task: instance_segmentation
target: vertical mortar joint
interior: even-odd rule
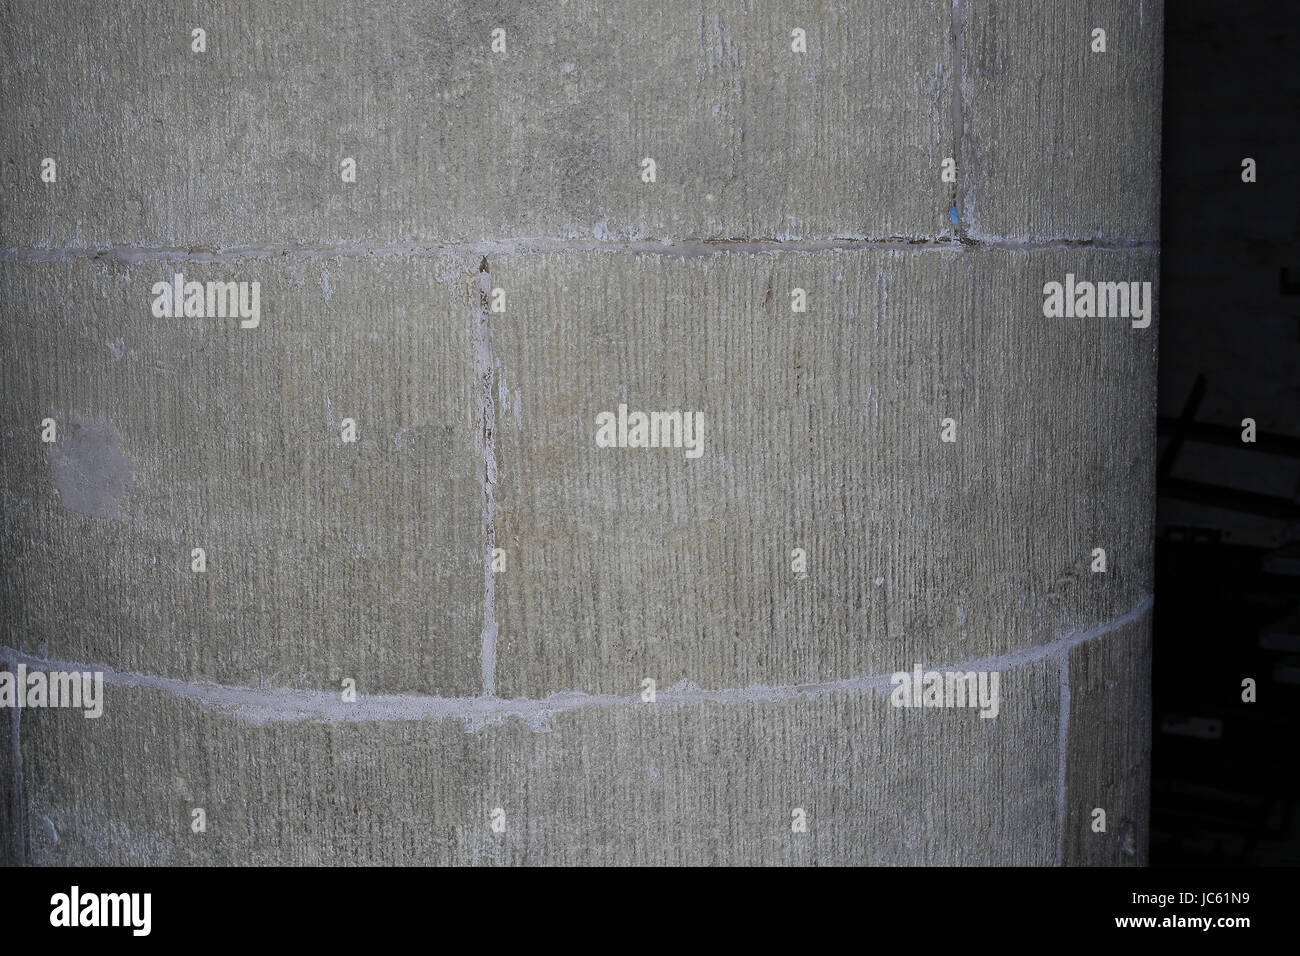
[[[485,697],[496,697],[496,645],[498,629],[495,614],[495,584],[492,558],[496,543],[494,486],[496,482],[496,465],[494,431],[495,421],[495,404],[493,393],[495,371],[491,348],[489,318],[491,290],[490,268],[488,258],[483,256],[471,283],[470,293],[472,318],[475,336],[475,367],[479,385],[479,408],[481,435],[483,447],[483,511],[482,526],[485,551],[482,556],[484,573],[483,623],[480,653],[482,692]]]

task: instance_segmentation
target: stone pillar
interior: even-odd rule
[[[730,0],[328,3],[228,0],[190,6],[137,0],[109,17],[89,5],[8,1],[0,34],[0,360],[5,452],[0,470],[0,658],[8,670],[103,672],[102,715],[35,705],[5,714],[13,755],[0,763],[0,862],[35,864],[347,863],[908,864],[1134,864],[1146,861],[1162,4],[1148,0],[866,0],[850,3]],[[952,706],[922,707],[930,673],[972,675],[937,691]],[[637,448],[641,412],[661,447]]]

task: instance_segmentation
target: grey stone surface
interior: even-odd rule
[[[758,2],[253,2],[93,5],[0,0],[0,564],[0,645],[51,662],[115,669],[103,718],[41,708],[21,712],[21,782],[6,712],[0,775],[0,863],[38,863],[1132,864],[1147,859],[1149,616],[1157,323],[1043,317],[1044,282],[1157,280],[1153,244],[1080,245],[1086,237],[1150,240],[1157,222],[1161,5],[1151,0]],[[881,691],[893,671],[967,664],[1002,672],[999,718],[963,709],[898,710]],[[625,403],[634,411],[702,411],[705,452],[596,448],[596,417]],[[262,320],[154,317],[152,286],[180,271],[190,280],[259,281]],[[364,696],[354,715],[335,693],[348,677]],[[1092,27],[1107,29],[1109,52],[1087,52]],[[658,703],[635,702],[644,677],[657,680]],[[1108,833],[1087,829],[1092,806],[1107,808]],[[790,52],[792,28],[808,29],[808,53]],[[790,312],[791,288],[808,291],[808,313]],[[44,156],[58,159],[58,182],[39,181]],[[341,182],[339,160],[357,159],[358,182]],[[506,570],[488,574],[490,547],[505,550]],[[208,52],[189,51],[192,28],[207,30]],[[946,156],[958,159],[958,183],[939,180]],[[1089,573],[1095,547],[1107,549],[1107,573]],[[504,56],[488,50],[496,26],[508,31]],[[791,549],[807,550],[807,576],[791,570]],[[342,419],[356,419],[359,443],[341,442]],[[809,832],[791,833],[792,809],[807,811]],[[208,571],[189,570],[193,547],[206,548]],[[40,442],[42,419],[58,421],[58,441]],[[657,160],[657,182],[640,181],[644,156]],[[940,442],[941,419],[955,419],[957,442]],[[505,312],[486,310],[492,288],[504,290]]]
[[[508,312],[489,317],[497,381],[496,540],[513,562],[496,584],[500,693],[539,696],[566,690],[630,694],[644,677],[720,688],[821,681],[988,656],[1049,641],[1060,632],[1120,616],[1150,592],[1154,422],[1132,411],[1154,404],[1156,326],[1135,330],[1127,319],[1050,319],[1043,317],[1043,282],[1074,272],[1081,278],[1156,281],[1153,255],[1087,251],[867,251],[776,256],[640,257],[583,254],[492,259],[492,285],[506,291]],[[595,415],[625,402],[631,410],[702,410],[706,451],[693,461],[682,450],[597,448]],[[792,548],[808,552],[808,573],[802,579],[790,569]],[[809,312],[791,314],[791,287],[808,291]],[[940,442],[941,419],[957,420],[956,444]],[[1089,572],[1096,547],[1107,550],[1108,573]]]
[[[126,2],[106,18],[94,5],[8,1],[0,41],[0,148],[4,156],[0,246],[118,245],[208,247],[279,241],[402,242],[510,236],[717,237],[932,235],[948,228],[949,187],[939,181],[939,161],[952,153],[950,12],[947,2],[695,2],[589,4],[561,0],[361,4],[345,0],[234,0],[194,5]],[[59,160],[57,184],[39,180],[40,160]],[[346,157],[357,159],[357,182],[343,183],[339,163]],[[791,52],[791,29],[807,29],[808,53]],[[207,53],[191,53],[191,29],[207,30]],[[490,53],[492,29],[506,29],[507,53]],[[644,157],[656,159],[657,182],[641,183]]]
[[[0,868],[18,865],[22,862],[20,846],[20,810],[23,798],[18,786],[17,770],[13,756],[13,712],[0,709]],[[0,670],[10,670],[8,661],[0,656]]]
[[[0,644],[59,659],[226,684],[323,688],[352,677],[361,692],[478,693],[483,590],[481,412],[473,384],[474,336],[460,264],[435,260],[344,259],[196,264],[9,263],[0,266],[0,348],[5,370],[0,402],[8,434],[0,476],[0,513],[6,545]],[[188,281],[260,281],[260,326],[244,329],[232,318],[156,318],[150,287],[182,269]],[[49,416],[58,422],[58,442],[42,444],[40,422]],[[208,571],[191,572],[191,549],[205,548]],[[342,443],[341,421],[355,419],[359,442]],[[111,514],[87,505],[116,500]],[[117,503],[123,468],[132,475]]]
[[[1063,859],[1068,865],[1111,866],[1146,866],[1149,846],[1151,725],[1151,646],[1149,621],[1143,621],[1071,649],[1069,666],[1070,712]],[[1097,807],[1106,810],[1106,832],[1093,831],[1093,812]]]
[[[103,717],[90,721],[66,710],[24,714],[30,817],[51,825],[34,829],[31,851],[34,863],[171,864],[227,863],[774,864],[1051,864],[1055,851],[1057,668],[1044,662],[1003,675],[1002,710],[997,720],[980,719],[974,710],[901,711],[880,694],[834,695],[778,702],[672,708],[650,705],[559,715],[550,732],[537,733],[518,720],[468,734],[454,721],[252,727],[152,691],[112,688]],[[808,833],[791,832],[793,808],[807,811]],[[207,833],[191,833],[191,811],[206,810]],[[499,806],[505,813],[505,833],[492,833],[489,815]]]
[[[962,214],[973,235],[1045,238],[1109,237],[1148,240],[1159,235],[1163,1],[1159,0],[1061,0],[1049,3],[961,0],[965,24],[965,82],[962,96],[966,130]],[[1106,30],[1107,52],[1093,54],[1090,45],[1094,27]]]

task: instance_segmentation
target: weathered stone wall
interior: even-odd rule
[[[1113,0],[792,3],[769,0],[314,3],[267,0],[99,5],[60,1],[0,3],[0,405],[3,421],[0,667],[105,672],[103,716],[36,705],[9,711],[13,758],[0,761],[0,861],[7,863],[1143,863],[1146,852],[1156,321],[1045,314],[1045,282],[1156,282],[1162,4]],[[700,412],[703,451],[598,447],[597,415],[619,408]],[[897,708],[891,674],[956,668],[999,675],[997,717],[967,708]],[[153,303],[179,272],[186,282],[259,283],[258,318],[157,316]]]

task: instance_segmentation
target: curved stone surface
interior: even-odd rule
[[[0,691],[7,758],[0,762],[0,864],[1138,864],[1146,862],[1156,357],[1161,4],[1112,1],[860,3],[394,3],[382,18],[363,5],[221,0],[194,23],[165,4],[135,0],[107,22],[72,3],[0,5],[0,415],[6,424],[0,472]],[[635,412],[659,413],[668,447],[606,447],[599,428],[621,412],[632,435]],[[39,703],[16,675],[88,671],[103,683],[54,679]],[[40,706],[76,687],[77,706]]]

